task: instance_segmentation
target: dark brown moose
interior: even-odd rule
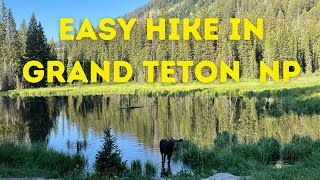
[[[169,139],[162,139],[160,142],[160,150],[162,158],[162,167],[164,168],[166,156],[167,156],[168,160],[168,167],[170,170],[170,160],[172,156],[173,151],[177,150],[178,146],[178,143],[183,141],[182,139],[178,140],[174,140],[173,138]]]

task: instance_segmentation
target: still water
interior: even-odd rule
[[[80,152],[88,159],[87,169],[92,172],[96,154],[102,145],[103,130],[110,124],[113,133],[117,138],[117,143],[122,152],[122,157],[129,165],[132,160],[150,161],[158,167],[158,173],[160,173],[161,161],[161,156],[159,152],[159,141],[164,138],[190,139],[202,145],[210,145],[218,134],[226,130],[238,134],[239,141],[245,143],[254,142],[265,136],[278,138],[281,142],[288,142],[294,134],[307,135],[313,138],[320,138],[320,108],[313,104],[320,104],[320,101],[304,102],[276,97],[255,96],[235,97],[206,97],[192,95],[182,96],[164,96],[160,97],[129,95],[111,95],[106,96],[88,96],[13,98],[1,97],[0,106],[0,140],[27,144],[43,142],[53,149],[72,154],[77,152],[77,144],[81,143],[83,147]],[[173,175],[183,169],[189,170],[188,166],[176,161],[172,161],[171,168]],[[131,110],[121,110],[117,108],[125,106],[144,106],[140,108]],[[302,103],[303,108],[297,108]]]

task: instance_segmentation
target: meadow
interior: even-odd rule
[[[303,93],[308,91],[309,95],[318,95],[317,87],[320,86],[320,81],[316,73],[312,75],[304,75],[300,77],[292,79],[289,83],[279,82],[272,82],[262,83],[256,79],[242,79],[239,83],[229,82],[223,84],[219,83],[210,83],[208,84],[195,82],[187,83],[166,84],[158,83],[132,83],[110,84],[77,84],[61,86],[40,88],[32,88],[28,89],[12,90],[4,92],[0,92],[0,96],[8,96],[13,97],[17,96],[26,97],[35,97],[64,96],[87,95],[99,95],[122,94],[131,94],[159,96],[176,95],[183,96],[193,94],[203,96],[242,96],[247,94],[258,93],[266,91],[272,94],[276,94],[280,91],[287,90],[293,90],[299,93]]]

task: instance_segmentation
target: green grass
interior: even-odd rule
[[[137,176],[141,176],[142,174],[142,168],[141,161],[139,160],[135,160],[131,162],[130,171],[132,175]]]
[[[319,179],[320,175],[320,154],[319,152],[315,152],[309,156],[308,159],[302,160],[297,162],[293,164],[286,164],[281,168],[276,168],[272,165],[260,167],[260,169],[253,171],[251,175],[255,179],[267,180],[272,179],[280,179],[291,180],[312,179]]]
[[[192,142],[187,140],[182,143],[178,151],[174,154],[174,158],[190,165],[195,170],[195,174],[208,174],[212,169],[217,170],[220,172],[228,172],[240,176],[250,176],[256,179],[313,179],[320,176],[320,140],[313,140],[308,137],[294,136],[291,142],[283,144],[280,144],[275,138],[262,138],[257,143],[243,144],[233,141],[231,137],[228,133],[223,133],[211,146],[201,147]]]
[[[79,155],[69,155],[49,149],[47,149],[45,145],[33,145],[30,147],[22,145],[8,144],[0,144],[0,177],[33,177],[56,178],[63,177],[71,175],[74,173],[78,173],[82,171],[85,165],[85,161],[83,157]]]
[[[218,83],[213,83],[207,84],[195,82],[191,83],[164,84],[158,83],[135,83],[113,84],[106,84],[76,85],[70,86],[70,85],[54,87],[31,89],[13,90],[0,93],[0,96],[20,96],[24,97],[29,96],[57,96],[80,95],[91,95],[114,94],[131,94],[164,95],[185,95],[189,94],[204,95],[241,95],[248,94],[248,95],[268,90],[275,93],[279,90],[281,90],[297,88],[305,91],[311,88],[320,86],[320,82],[317,73],[312,75],[306,75],[292,79],[289,83],[275,82],[261,83],[258,79],[250,80],[242,80],[240,83],[230,82],[224,84]],[[312,95],[318,96],[320,92],[314,91]]]
[[[193,174],[186,171],[182,171],[173,176],[169,176],[170,179],[200,179],[203,177],[211,176],[213,168],[219,172],[228,172],[240,176],[250,176],[256,179],[317,179],[320,175],[320,140],[313,140],[308,137],[294,136],[290,142],[281,145],[275,138],[262,138],[257,143],[243,144],[237,142],[232,134],[226,132],[221,135],[213,142],[212,146],[200,146],[186,139],[180,146],[178,151],[174,153],[174,158],[190,165],[195,170]],[[82,171],[85,161],[80,155],[71,156],[48,149],[43,145],[32,145],[31,147],[11,144],[0,144],[0,177],[33,177],[56,178],[79,179],[101,179],[101,177],[91,174],[86,174]],[[151,162],[146,162],[145,167],[145,175],[142,171],[142,163],[138,160],[131,162],[131,168],[119,179],[150,179],[156,175],[156,168]]]
[[[150,161],[147,161],[145,164],[145,173],[147,177],[151,177],[156,175],[157,171],[157,167]]]

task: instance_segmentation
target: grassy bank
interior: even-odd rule
[[[75,173],[79,173],[84,167],[85,161],[83,157],[79,155],[73,155],[75,156],[68,155],[46,148],[45,145],[33,145],[29,147],[21,145],[7,144],[0,144],[0,177],[33,177],[56,178],[69,176]]]
[[[211,146],[200,146],[193,142],[188,140],[183,141],[179,146],[178,151],[175,152],[173,158],[191,166],[193,172],[183,170],[174,175],[165,175],[167,178],[180,180],[181,179],[201,179],[211,176],[216,172],[226,172],[243,177],[249,177],[249,179],[286,179],[290,180],[295,179],[318,179],[320,176],[320,140],[313,140],[306,136],[294,136],[290,142],[282,144],[277,140],[273,138],[262,138],[256,143],[243,144],[238,142],[237,135],[224,132],[214,140]],[[114,177],[114,179],[152,179],[156,174],[157,168],[149,162],[144,165],[138,160],[131,162],[131,166],[126,169],[120,177]],[[81,177],[88,180],[95,179],[109,179],[104,177],[93,174],[86,177]]]
[[[227,172],[242,176],[250,176],[256,179],[317,179],[320,175],[320,140],[315,141],[307,137],[294,136],[291,142],[283,144],[280,144],[275,138],[262,138],[257,143],[245,144],[238,143],[235,136],[231,136],[229,133],[225,132],[215,140],[212,146],[208,147],[201,147],[190,141],[184,141],[179,150],[173,157],[185,163],[190,164],[197,174],[205,174],[213,169],[214,169],[220,172]]]
[[[267,90],[275,91],[279,90],[288,89],[299,88],[303,90],[315,87],[320,86],[320,81],[316,74],[308,76],[302,76],[297,78],[293,78],[289,83],[277,82],[262,83],[257,80],[243,80],[239,83],[231,82],[225,84],[215,83],[206,84],[200,83],[188,83],[170,84],[152,83],[153,84],[142,83],[109,84],[78,85],[68,86],[70,85],[56,87],[52,87],[33,89],[12,90],[5,92],[1,92],[0,96],[20,96],[24,97],[29,96],[57,96],[80,95],[91,95],[114,94],[145,94],[149,95],[153,94],[158,95],[185,95],[189,94],[204,95],[242,95],[249,92],[261,92]]]
[[[179,150],[174,153],[174,159],[179,160],[191,166],[194,172],[182,171],[173,176],[169,175],[169,179],[200,179],[206,177],[211,176],[214,170],[221,172],[228,172],[242,177],[249,176],[255,179],[317,179],[320,175],[320,140],[313,140],[308,137],[294,136],[289,143],[282,144],[273,138],[263,138],[256,143],[244,144],[237,142],[237,136],[224,131],[213,143],[212,146],[208,146],[204,147],[190,141],[186,140],[179,146]],[[122,171],[120,176],[101,176],[96,173],[90,174],[82,171],[85,160],[80,155],[71,156],[48,149],[42,145],[32,145],[31,147],[9,144],[0,144],[0,177],[40,177],[49,178],[96,179],[134,179],[152,179],[159,171],[155,165],[150,162],[142,163],[138,160],[134,161]]]

